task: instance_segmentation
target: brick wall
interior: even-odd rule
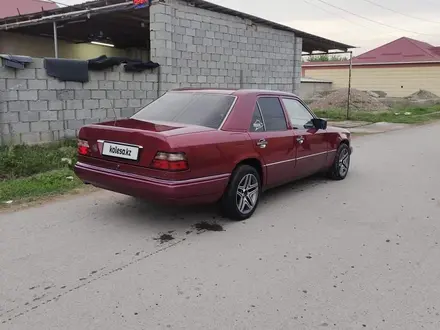
[[[47,76],[41,59],[34,59],[34,63],[24,70],[0,68],[0,143],[9,144],[46,142],[75,136],[82,125],[90,123],[111,120],[115,117],[128,117],[143,105],[147,104],[168,90],[177,87],[250,88],[271,89],[287,91],[299,91],[301,75],[301,60],[302,40],[291,32],[278,30],[237,17],[197,8],[181,0],[154,0],[150,10],[151,59],[161,65],[159,78],[156,70],[138,74],[125,73],[121,67],[104,72],[90,72],[90,81],[86,83],[62,82]]]
[[[147,71],[143,73],[124,73],[122,65],[111,70],[96,72],[90,72],[90,81],[86,83],[68,82],[62,82],[47,76],[43,64],[43,59],[34,59],[34,63],[29,66],[24,70],[16,70],[8,68],[0,68],[0,143],[5,144],[33,143],[54,141],[66,137],[74,137],[81,126],[85,124],[110,120],[116,117],[127,117],[133,115],[136,110],[154,100],[157,96],[157,83],[158,77],[156,71]]]
[[[185,86],[197,87],[202,86],[226,88],[257,88],[282,90],[291,92],[299,88],[301,72],[301,56],[302,42],[301,38],[295,38],[294,33],[275,29],[261,25],[256,25],[251,22],[238,17],[201,9],[190,5],[186,2],[177,0],[153,1],[150,12],[151,58],[162,65],[162,92],[174,87]]]

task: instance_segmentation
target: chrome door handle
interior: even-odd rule
[[[297,137],[297,141],[300,145],[301,144],[304,142],[304,138],[301,136],[299,137]]]
[[[257,145],[261,148],[266,148],[266,147],[268,144],[268,142],[264,139],[260,139],[257,143]]]

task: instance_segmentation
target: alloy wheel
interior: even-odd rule
[[[350,163],[350,156],[349,151],[347,148],[343,148],[341,152],[339,158],[339,173],[341,177],[345,177],[348,171]]]
[[[237,189],[236,198],[236,204],[239,211],[243,214],[247,214],[251,212],[255,207],[257,203],[259,194],[259,185],[258,180],[254,174],[246,174],[240,181]]]

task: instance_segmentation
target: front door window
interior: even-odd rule
[[[283,98],[283,102],[286,110],[288,114],[292,127],[296,129],[304,129],[313,128],[313,123],[311,122],[313,118],[311,114],[298,100],[287,98]]]

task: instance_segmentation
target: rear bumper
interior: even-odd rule
[[[74,168],[74,172],[82,181],[104,189],[128,195],[147,199],[165,203],[175,203],[183,205],[188,204],[211,203],[219,200],[225,190],[229,180],[229,174],[219,175],[188,180],[176,181],[163,180],[104,168],[80,162],[77,162]]]

